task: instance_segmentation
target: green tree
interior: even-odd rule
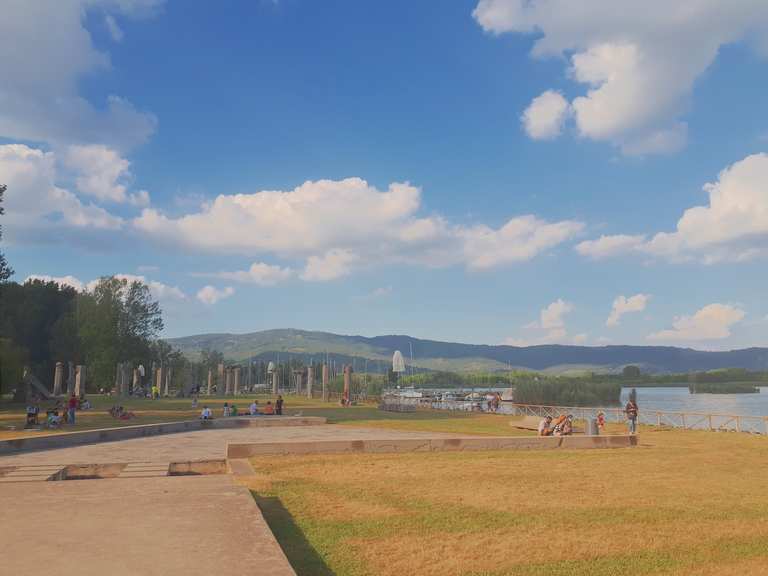
[[[622,373],[623,378],[637,378],[641,376],[641,371],[639,367],[634,365],[628,365],[623,368]]]
[[[14,272],[9,266],[3,253],[0,251],[0,282],[7,282],[13,274]],[[0,216],[4,215],[4,209],[2,206],[3,196],[7,189],[7,185],[0,184]],[[2,239],[2,227],[0,224],[0,242]]]

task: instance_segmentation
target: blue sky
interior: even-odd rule
[[[164,306],[167,335],[290,327],[360,334],[404,333],[427,338],[485,343],[673,344],[713,350],[768,344],[765,259],[768,235],[768,73],[768,7],[761,0],[739,0],[725,5],[699,0],[670,10],[667,2],[494,0],[442,2],[249,1],[107,0],[11,1],[0,29],[0,182],[8,183],[3,243],[19,282],[31,276],[54,277],[84,289],[95,277],[113,274],[144,277]]]

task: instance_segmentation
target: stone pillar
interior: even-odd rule
[[[60,396],[62,393],[62,388],[64,372],[64,366],[62,362],[56,362],[55,369],[54,377],[53,396]]]
[[[272,374],[272,382],[273,394],[278,394],[278,369],[276,369]]]
[[[310,365],[307,369],[307,398],[312,399],[312,393],[314,374],[314,367]]]
[[[239,366],[234,368],[233,387],[233,394],[236,396],[240,394],[241,376],[241,369]]]
[[[67,392],[67,397],[71,396],[74,392],[75,386],[75,370],[73,362],[69,361],[68,364]]]
[[[225,377],[224,364],[220,363],[217,368],[217,395],[222,397],[225,393]]]
[[[208,372],[207,389],[207,394],[209,397],[212,393],[213,377],[213,370],[209,368]]]
[[[162,365],[156,369],[154,384],[156,386],[158,395],[160,395],[162,391],[164,373],[165,371]]]
[[[86,367],[83,365],[77,365],[75,372],[75,387],[74,391],[75,395],[79,397],[85,395],[86,391]]]
[[[167,397],[170,395],[170,385],[172,378],[172,368],[170,365],[166,370],[165,376],[164,391],[164,396]]]
[[[135,393],[140,387],[140,373],[138,368],[134,368],[132,372],[132,387],[131,392]]]
[[[325,403],[328,399],[328,393],[329,371],[329,367],[327,363],[322,364],[322,399]]]
[[[352,365],[344,365],[343,390],[343,394],[342,401],[344,405],[348,405],[350,400],[350,389],[351,383]]]

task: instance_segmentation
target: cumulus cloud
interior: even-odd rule
[[[641,293],[632,296],[628,298],[622,295],[619,296],[614,299],[611,312],[606,322],[606,326],[610,327],[614,327],[618,325],[623,314],[644,311],[651,296]]]
[[[438,216],[420,216],[421,190],[407,183],[393,183],[382,192],[358,177],[338,181],[324,180],[307,182],[290,191],[262,191],[249,194],[221,195],[198,211],[178,218],[171,218],[153,209],[146,209],[132,223],[145,237],[198,249],[240,254],[267,253],[285,257],[306,258],[306,265],[302,277],[307,280],[333,279],[348,273],[352,265],[374,260],[380,262],[404,262],[435,266],[463,265],[472,269],[481,269],[528,260],[578,234],[584,225],[575,221],[548,222],[530,215],[512,218],[498,229],[484,225],[466,226],[451,223]]]
[[[570,106],[566,99],[558,92],[548,90],[535,98],[524,112],[521,118],[524,128],[529,136],[534,139],[544,140],[553,139],[560,135],[563,125],[570,110]]]
[[[68,190],[57,185],[56,159],[53,152],[45,152],[19,144],[0,145],[0,181],[8,185],[4,202],[7,214],[12,215],[5,223],[8,241],[13,242],[23,236],[36,236],[42,228],[48,231],[65,228],[115,230],[122,228],[122,219],[95,205],[83,203],[77,196]]]
[[[235,292],[234,288],[230,287],[226,287],[222,289],[218,289],[211,285],[207,285],[198,291],[196,295],[197,299],[207,305],[212,305],[224,299],[231,297]]]
[[[116,17],[136,17],[150,13],[162,4],[163,0],[72,0],[42,3],[13,0],[3,3],[3,14],[0,20],[0,76],[3,80],[0,90],[0,137],[20,141],[44,142],[58,146],[74,143],[101,143],[123,151],[145,141],[155,129],[156,119],[151,114],[137,110],[130,102],[115,95],[109,96],[105,102],[91,103],[78,93],[78,81],[88,74],[108,70],[110,66],[109,56],[94,47],[85,23],[89,11],[100,10],[114,24],[113,37],[118,29]]]
[[[664,0],[594,0],[578,3],[567,0],[480,0],[473,13],[476,20],[485,30],[496,34],[509,33],[532,34],[536,36],[533,52],[534,57],[565,57],[568,64],[567,75],[585,88],[569,105],[576,127],[583,137],[615,143],[626,154],[670,153],[684,146],[687,126],[678,120],[684,112],[695,82],[714,60],[723,45],[743,40],[764,37],[768,30],[768,5],[762,0],[735,0],[726,3],[701,0],[675,4]]]
[[[312,256],[308,258],[306,265],[300,277],[305,281],[322,282],[338,279],[349,274],[351,270],[351,266],[357,261],[359,257],[349,250],[335,249],[327,252],[321,256]]]
[[[731,327],[744,318],[745,312],[737,306],[717,303],[713,303],[703,307],[691,316],[679,316],[672,321],[673,328],[650,334],[647,339],[655,341],[691,341],[716,340],[728,338],[731,334]]]
[[[583,255],[600,258],[633,252],[675,261],[686,260],[697,260],[707,264],[725,261],[744,261],[768,253],[768,154],[762,153],[749,156],[724,169],[716,182],[705,184],[704,189],[710,199],[708,205],[693,207],[685,211],[678,221],[675,231],[658,233],[648,239],[644,236],[629,236],[625,235],[603,236],[596,240],[588,240],[577,245],[576,250]]]
[[[564,318],[574,309],[573,304],[562,299],[557,299],[540,311],[539,319],[523,326],[526,336],[522,337],[510,337],[504,340],[503,344],[514,346],[528,346],[571,342],[577,344],[586,342],[587,334],[578,334],[572,338],[569,338]]]
[[[130,162],[121,156],[115,151],[103,145],[74,145],[69,147],[64,155],[63,163],[70,169],[76,172],[76,184],[78,191],[86,195],[94,197],[99,200],[120,203],[129,202],[135,205],[144,206],[149,204],[149,193],[143,190],[133,194],[128,194],[127,183],[132,177],[130,170]]]
[[[230,272],[223,271],[211,274],[194,274],[197,276],[206,276],[245,283],[249,283],[264,286],[271,286],[289,279],[294,275],[294,271],[290,268],[258,262],[254,262],[249,269]]]

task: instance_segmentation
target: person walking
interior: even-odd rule
[[[68,406],[68,415],[67,420],[70,425],[75,425],[75,414],[77,409],[78,403],[78,398],[73,393],[68,401],[67,408]]]
[[[628,428],[630,434],[637,434],[637,429],[638,407],[633,395],[631,396],[625,407],[625,412],[628,422]]]

